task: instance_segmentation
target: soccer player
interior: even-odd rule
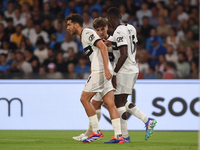
[[[118,60],[116,66],[115,65],[112,81],[112,83],[115,89],[116,89],[115,94],[115,101],[116,107],[122,111],[122,113],[120,113],[120,117],[121,121],[125,120],[127,119],[126,112],[126,111],[140,119],[144,122],[146,127],[146,131],[145,140],[146,140],[152,135],[153,131],[154,128],[157,122],[156,120],[148,117],[134,104],[130,102],[127,101],[127,97],[132,94],[132,91],[135,83],[137,79],[139,70],[137,64],[135,60],[136,50],[136,43],[137,41],[136,30],[132,25],[126,24],[121,24],[121,15],[119,9],[115,7],[111,7],[107,12],[107,17],[110,24],[114,29],[115,30],[113,36],[114,42],[116,43],[115,46],[119,51],[120,52],[115,51],[118,56],[114,58]]]
[[[83,18],[78,14],[72,14],[67,16],[65,20],[67,21],[67,28],[71,33],[72,35],[76,34],[80,36],[83,47],[85,52],[89,58],[91,62],[91,74],[88,79],[82,92],[80,100],[82,104],[85,109],[86,113],[89,118],[89,124],[91,125],[92,131],[88,138],[82,141],[84,143],[89,143],[99,139],[103,137],[103,135],[99,128],[98,120],[95,109],[90,101],[93,96],[98,92],[103,99],[103,101],[109,112],[111,120],[115,134],[115,138],[113,139],[113,143],[124,143],[123,137],[122,137],[120,120],[118,111],[114,103],[113,92],[113,87],[111,82],[112,74],[112,67],[108,58],[107,47],[96,33],[96,32],[91,29],[87,28],[83,29]]]

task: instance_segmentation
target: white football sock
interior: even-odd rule
[[[114,131],[115,135],[115,138],[119,138],[120,135],[122,135],[121,130],[120,118],[115,118],[117,119],[113,119],[111,120]]]
[[[88,129],[85,133],[86,136],[89,136],[92,132],[92,127],[89,122],[89,126]],[[96,112],[98,120],[99,121],[101,117],[101,109],[97,110],[96,111]]]
[[[89,118],[89,123],[92,127],[92,132],[93,130],[96,134],[97,132],[97,131],[101,130],[100,129],[99,127],[97,115],[95,115],[90,117]]]
[[[127,120],[125,120],[122,118],[122,114],[125,112],[126,114],[126,110],[125,107],[119,107],[121,108],[117,108],[120,116],[121,130],[123,137],[126,138],[129,136],[127,126]]]
[[[129,108],[129,106],[131,103],[132,102],[127,102],[125,106],[127,112],[131,113],[131,114],[140,119],[145,123],[148,121],[148,117],[136,106],[132,107],[134,108]]]

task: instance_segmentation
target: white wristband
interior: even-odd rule
[[[118,74],[115,72],[114,71],[113,76],[116,76]]]

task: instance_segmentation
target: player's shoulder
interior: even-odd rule
[[[107,39],[105,40],[112,41],[114,40],[113,36],[109,35]]]
[[[92,29],[88,28],[84,28],[83,31],[83,33],[87,35],[88,34],[94,33],[96,32]]]

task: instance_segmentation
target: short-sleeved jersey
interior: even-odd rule
[[[103,60],[100,49],[99,48],[95,46],[97,41],[101,40],[101,39],[94,30],[87,28],[86,28],[82,30],[81,36],[81,40],[83,47],[84,50],[86,54],[89,58],[91,62],[91,72],[104,72],[104,67]],[[108,67],[110,70],[114,70],[113,69],[111,65],[110,61],[108,61],[109,65],[108,63]]]
[[[108,49],[108,53],[109,59],[113,68],[115,67],[115,57],[113,53],[113,47],[111,46],[106,48]],[[109,35],[107,39],[105,39],[111,42],[113,42],[113,36]]]
[[[132,25],[126,24],[127,25],[122,25],[118,26],[114,32],[113,36],[114,40],[113,45],[113,51],[115,58],[115,62],[117,62],[120,56],[120,53],[119,48],[125,46],[127,46],[128,53],[128,57],[124,63],[123,65],[118,72],[121,73],[129,74],[134,73],[138,73],[139,71],[137,64],[135,60],[136,52],[136,43],[137,41],[136,30]]]

